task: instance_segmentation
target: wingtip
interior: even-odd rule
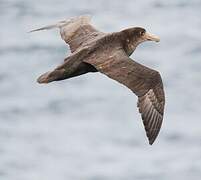
[[[32,30],[27,32],[28,33],[30,33],[43,30],[47,30],[55,28],[61,28],[63,26],[76,21],[78,20],[82,22],[83,23],[89,23],[91,21],[92,17],[90,14],[84,14],[86,15],[82,15],[77,17],[70,18],[66,20],[62,21],[60,21],[55,24],[50,25],[35,29]]]
[[[157,136],[153,137],[149,137],[147,136],[149,141],[149,145],[153,145],[156,140]]]
[[[31,30],[26,33],[31,33],[37,31],[35,30]]]
[[[155,140],[149,140],[149,145],[153,145],[154,141]]]
[[[34,29],[27,32],[30,33],[31,33],[44,30],[48,30],[48,27],[44,27],[42,28]],[[49,27],[49,29],[50,29],[50,28]]]

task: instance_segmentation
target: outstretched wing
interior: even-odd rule
[[[71,19],[69,22],[71,22],[60,28],[60,33],[63,40],[70,45],[71,52],[73,52],[77,50],[77,49],[81,47],[85,44],[89,43],[89,42],[94,40],[99,36],[103,36],[104,34],[104,33],[97,30],[90,24],[90,17],[88,16],[82,16]]]
[[[54,28],[59,28],[60,30],[60,34],[62,39],[70,46],[71,52],[73,52],[82,47],[90,42],[95,40],[105,35],[106,34],[97,30],[90,24],[90,19],[92,19],[88,16],[80,16],[78,17],[72,18],[68,20],[58,22],[58,23],[30,31],[31,32],[39,31],[42,30],[46,30]]]
[[[134,61],[130,58],[121,50],[117,50],[110,56],[108,53],[107,58],[89,58],[84,61],[94,66],[97,70],[111,78],[123,84],[133,91],[138,97],[138,107],[142,117],[143,122],[146,132],[146,134],[149,140],[149,144],[153,144],[160,130],[163,119],[164,108],[165,102],[165,97],[163,87],[163,85],[160,74],[156,71],[142,65]]]

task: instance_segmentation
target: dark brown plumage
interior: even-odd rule
[[[54,70],[41,75],[38,79],[38,83],[47,83],[70,78],[90,72],[100,72],[113,79],[125,85],[134,93],[138,96],[138,107],[142,117],[148,139],[150,144],[153,144],[160,130],[163,118],[165,99],[162,80],[160,74],[156,71],[140,64],[134,61],[129,57],[140,43],[149,40],[158,42],[159,38],[156,36],[148,34],[145,29],[138,27],[126,29],[122,31],[113,33],[104,33],[97,30],[91,25],[89,23],[90,19],[86,16],[80,16],[67,21],[62,21],[57,24],[34,30],[35,31],[58,27],[62,38],[70,47],[71,53],[72,54],[65,59],[63,64],[59,66]]]

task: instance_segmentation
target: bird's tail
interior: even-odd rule
[[[71,25],[78,24],[88,23],[90,20],[91,19],[90,16],[84,15],[86,16],[81,16],[72,18],[68,20],[60,21],[58,23],[46,26],[39,28],[29,31],[30,33],[33,32],[44,30],[47,30],[55,28],[61,28],[67,25],[73,24]]]
[[[49,83],[53,81],[61,80],[63,79],[65,74],[65,70],[63,69],[59,70],[56,70],[48,72],[45,73],[40,76],[37,80],[37,82],[41,84],[42,83]]]
[[[97,69],[93,66],[87,63],[81,62],[80,63],[76,65],[76,67],[69,66],[64,68],[65,64],[65,63],[61,66],[57,67],[55,70],[47,72],[41,75],[37,80],[38,83],[43,84],[49,83],[54,81],[58,81],[75,77],[85,74],[89,72],[97,72]]]

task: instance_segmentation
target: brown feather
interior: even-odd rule
[[[105,51],[101,51],[101,58],[96,53],[96,58],[88,58],[84,59],[84,61],[94,66],[97,70],[111,78],[123,84],[133,91],[138,97],[138,105],[139,111],[142,115],[143,123],[145,127],[146,133],[150,144],[153,144],[160,130],[161,124],[162,124],[165,99],[162,81],[160,75],[157,71],[151,69],[136,62],[129,58],[122,49],[118,48],[113,48],[109,53],[107,48]]]

